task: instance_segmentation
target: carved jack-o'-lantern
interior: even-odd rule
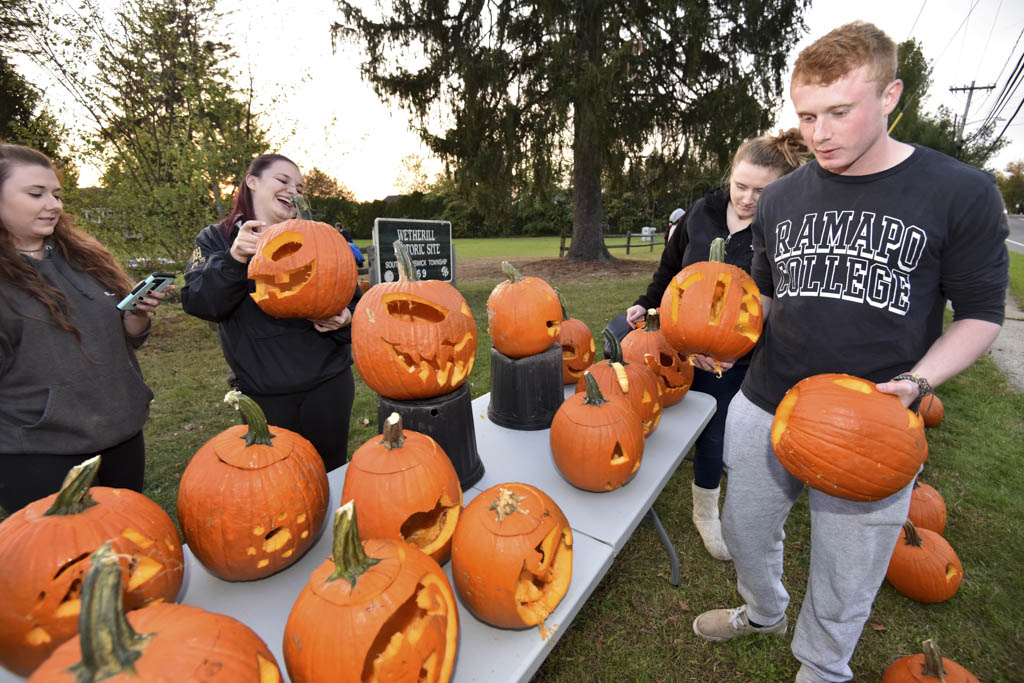
[[[722,361],[735,361],[753,348],[761,333],[763,320],[759,289],[748,273],[735,266],[725,263],[725,241],[720,237],[712,242],[708,261],[693,263],[682,270],[669,282],[661,302],[661,327],[666,339],[674,348],[687,357],[700,354],[714,358],[719,369]]]
[[[622,357],[628,363],[645,364],[658,376],[662,386],[662,402],[665,407],[676,404],[684,398],[693,381],[693,367],[684,355],[675,350],[667,341],[661,331],[658,311],[650,308],[645,317],[645,325],[630,332],[621,341]]]
[[[487,299],[488,330],[495,348],[509,358],[519,358],[540,353],[547,350],[558,338],[562,322],[562,310],[556,293],[548,283],[537,277],[524,277],[507,261],[503,261],[502,269],[508,279],[496,285]]]
[[[469,306],[456,288],[442,281],[418,281],[407,249],[399,240],[394,243],[400,279],[396,282],[379,284],[369,289],[356,306],[352,324],[352,348],[355,365],[366,384],[380,395],[397,400],[424,399],[449,393],[463,384],[473,368],[477,342],[477,327]]]
[[[559,291],[558,295],[562,309],[563,319],[557,341],[562,346],[563,370],[563,384],[570,384],[575,383],[581,379],[584,371],[593,364],[596,354],[596,349],[593,336],[590,330],[584,322],[575,318],[570,318],[566,315],[564,298]]]
[[[383,434],[369,439],[354,452],[347,469],[341,499],[343,504],[354,499],[362,513],[359,517],[359,533],[361,537],[403,540],[414,545],[441,564],[449,558],[451,541],[462,506],[462,493],[457,473],[449,458],[435,440],[428,435],[409,430],[403,432],[401,416],[393,412],[385,422]]]
[[[541,625],[565,595],[571,582],[573,546],[572,531],[564,514],[554,501],[541,490],[523,483],[506,483],[494,486],[481,493],[467,505],[456,531],[452,549],[452,575],[454,584],[461,601],[476,617],[489,624],[504,628],[520,628]]]
[[[644,437],[650,435],[659,424],[663,411],[661,382],[655,372],[646,364],[627,363],[623,360],[620,343],[614,333],[606,327],[603,333],[606,360],[592,365],[588,370],[596,381],[602,393],[607,397],[621,397],[627,400],[641,419]],[[577,393],[586,391],[585,379],[581,377],[576,386]]]
[[[224,401],[240,411],[248,424],[233,426],[207,441],[191,459],[180,480],[177,507],[179,522],[190,549],[207,570],[225,580],[239,581],[264,578],[294,563],[310,548],[325,518],[329,497],[329,488],[324,463],[310,442],[295,432],[279,427],[270,427],[258,405],[251,399],[237,391],[230,391]]]
[[[131,610],[154,602],[175,600],[183,580],[183,554],[177,531],[170,517],[155,503],[136,491],[90,485],[100,466],[99,455],[71,469],[59,492],[40,499],[17,511],[0,524],[0,630],[0,664],[25,677],[59,646],[78,632],[82,580],[91,567],[90,554],[110,539],[125,572],[124,603]]]
[[[340,313],[353,298],[357,280],[357,268],[353,254],[344,237],[330,225],[312,221],[308,211],[308,203],[299,195],[294,195],[293,200],[302,216],[266,228],[260,234],[256,250],[248,265],[248,277],[255,282],[255,291],[251,293],[252,298],[266,314],[279,318],[325,319]]]
[[[359,540],[354,501],[349,502],[335,513],[332,556],[316,568],[294,604],[285,627],[283,649],[287,670],[293,683],[303,683],[329,680],[341,683],[367,681],[422,681],[433,683],[449,681],[454,664],[458,638],[458,612],[451,585],[438,563],[406,542],[382,539]]]

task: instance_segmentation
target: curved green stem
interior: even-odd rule
[[[79,616],[79,626],[82,660],[70,669],[75,676],[77,683],[97,683],[121,674],[137,675],[134,664],[142,655],[147,644],[154,634],[137,634],[126,619],[123,605],[121,571],[117,557],[108,541],[90,555],[91,567],[84,579],[81,594],[81,612]]]
[[[623,365],[628,365],[623,359],[621,345],[617,337],[607,326],[602,332],[603,342],[603,348],[606,360],[613,362],[617,362]]]
[[[503,272],[511,282],[518,282],[524,279],[523,277],[519,272],[509,261],[503,261],[501,265]]]
[[[396,412],[392,412],[390,416],[385,420],[382,435],[382,439],[379,443],[385,447],[389,451],[403,446],[406,438],[404,434],[402,420],[400,414]]]
[[[359,577],[381,560],[367,556],[359,536],[355,508],[355,501],[351,500],[335,512],[333,523],[332,557],[335,567],[334,572],[327,578],[328,582],[343,578],[354,588]]]
[[[710,247],[708,260],[712,262],[725,262],[725,240],[722,238],[715,238]]]
[[[101,464],[101,457],[97,455],[70,469],[51,507],[45,512],[43,516],[58,515],[73,515],[78,514],[97,503],[89,494],[89,490]]]
[[[603,395],[596,380],[589,371],[585,371],[584,374],[586,389],[586,397],[583,404],[599,406],[608,401]]]
[[[936,642],[930,638],[922,642],[922,645],[925,661],[922,671],[922,675],[936,678],[945,683],[945,671],[942,664],[942,654]]]
[[[411,256],[406,245],[400,240],[396,240],[393,244],[399,276],[399,281],[411,281],[409,282],[419,281]]]
[[[290,201],[296,209],[296,218],[303,220],[312,220],[312,214],[310,205],[307,199],[299,193],[291,197]]]
[[[569,319],[566,308],[566,303],[565,299],[563,295],[559,290],[555,289],[555,292],[558,298],[561,308],[563,321]]]
[[[246,448],[257,444],[272,446],[271,440],[275,435],[271,433],[265,416],[262,410],[254,400],[237,390],[231,390],[225,396],[224,401],[230,406],[241,412],[248,426],[248,430],[245,436]]]
[[[656,332],[660,330],[660,316],[656,308],[649,308],[645,316],[645,324],[643,328],[645,332]]]

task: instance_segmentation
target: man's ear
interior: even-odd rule
[[[884,113],[887,115],[891,114],[897,106],[903,90],[903,81],[900,79],[896,79],[885,87],[882,94]]]

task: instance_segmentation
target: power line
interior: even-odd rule
[[[924,0],[915,19],[905,40],[909,40],[912,35],[917,23],[921,16],[926,5],[928,0]]]
[[[1024,36],[1024,25],[1022,27],[1013,46],[1009,52],[1006,60],[995,80],[996,83],[998,83],[1011,59],[1020,41],[1022,36]],[[990,92],[983,101],[981,106],[984,106],[991,94]]]

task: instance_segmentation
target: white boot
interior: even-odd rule
[[[720,492],[720,486],[713,489],[706,489],[692,483],[693,510],[692,519],[698,531],[709,554],[716,559],[723,560],[732,560],[731,556],[722,537],[718,503]]]

